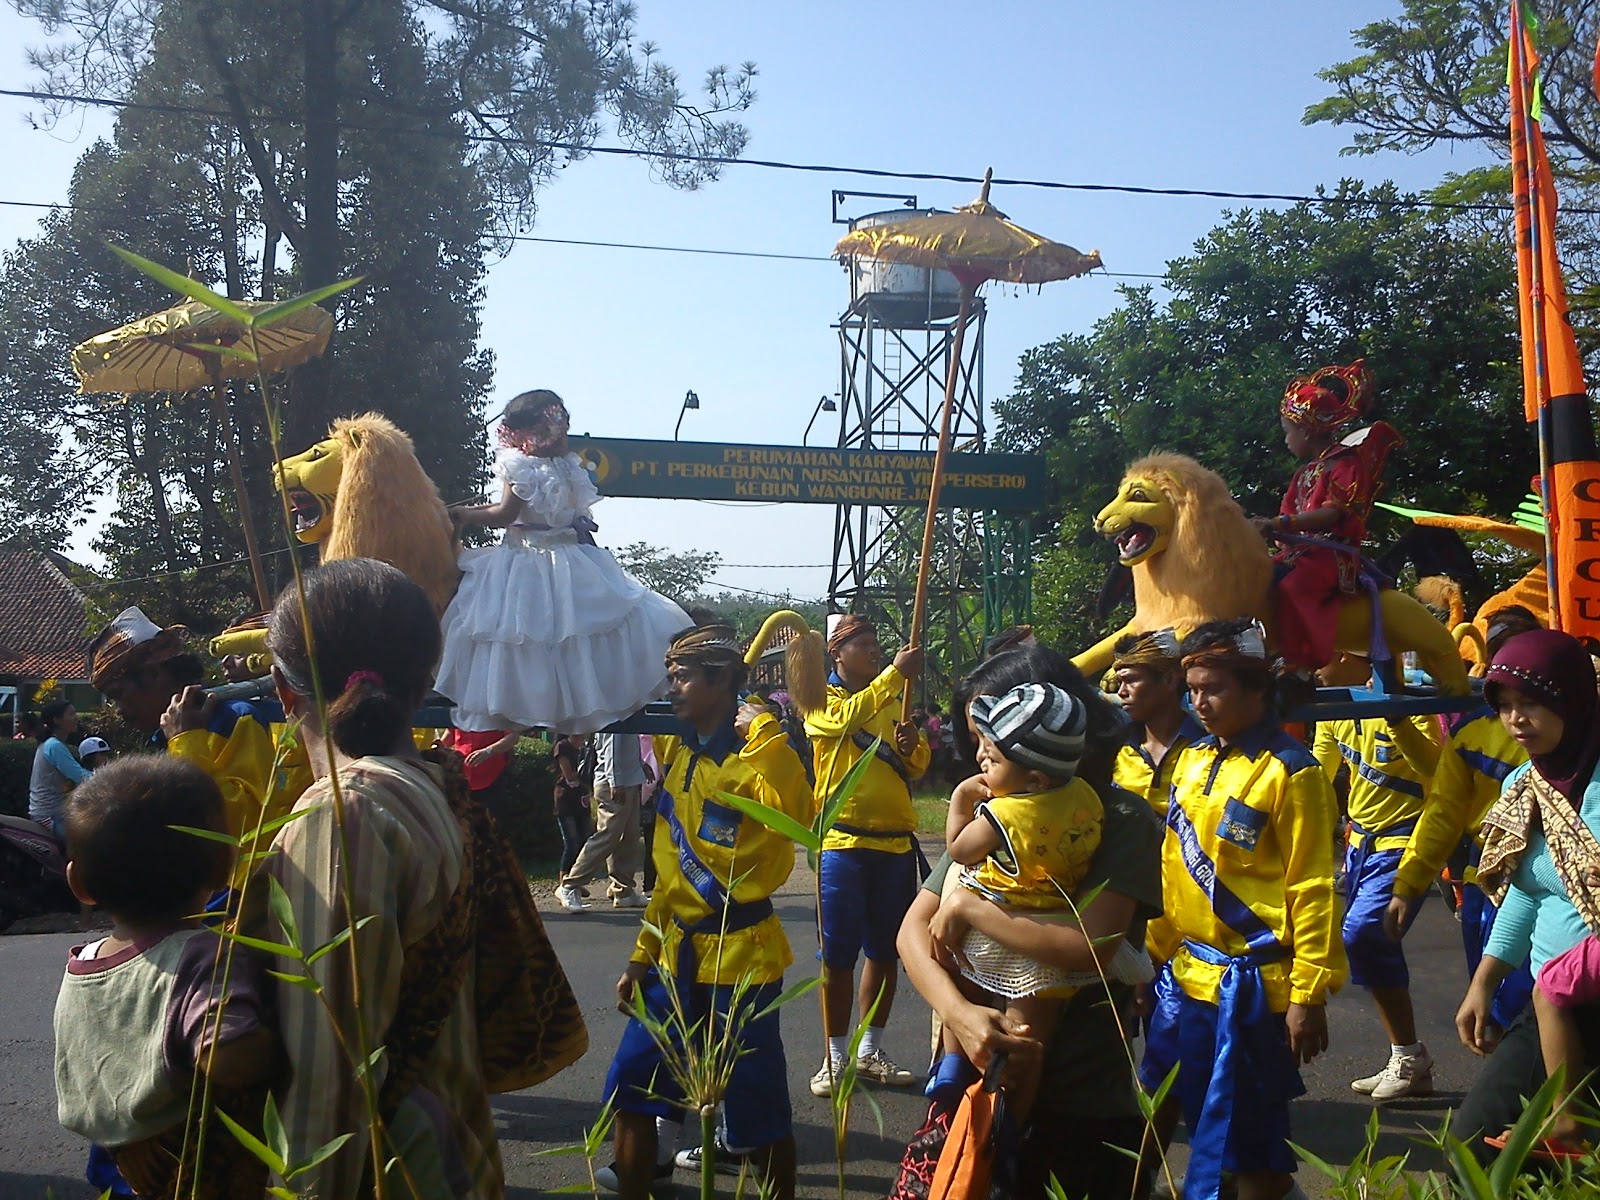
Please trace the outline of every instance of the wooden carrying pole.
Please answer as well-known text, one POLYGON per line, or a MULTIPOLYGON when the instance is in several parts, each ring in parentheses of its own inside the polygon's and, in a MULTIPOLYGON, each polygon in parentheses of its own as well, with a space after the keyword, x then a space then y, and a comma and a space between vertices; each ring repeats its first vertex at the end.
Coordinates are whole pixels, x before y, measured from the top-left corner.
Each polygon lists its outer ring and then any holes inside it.
MULTIPOLYGON (((923 533, 908 645, 921 646, 925 627, 928 584, 933 552, 933 544, 942 486, 951 439, 950 429, 965 333, 975 286, 962 282, 958 315, 951 350, 937 444, 923 533)), ((910 719, 912 704, 912 689, 907 685, 902 696, 901 721, 910 719)))
POLYGON ((219 367, 212 366, 212 394, 219 420, 221 437, 224 443, 230 473, 239 510, 252 577, 260 610, 265 612, 271 609, 271 597, 257 538, 234 425, 219 367))

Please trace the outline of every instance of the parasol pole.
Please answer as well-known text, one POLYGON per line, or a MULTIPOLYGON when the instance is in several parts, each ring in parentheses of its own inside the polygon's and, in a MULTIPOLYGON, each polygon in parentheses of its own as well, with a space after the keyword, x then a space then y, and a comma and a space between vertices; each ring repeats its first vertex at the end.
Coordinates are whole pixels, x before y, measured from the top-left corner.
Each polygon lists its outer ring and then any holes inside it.
POLYGON ((212 356, 210 367, 213 402, 219 417, 220 428, 240 515, 252 577, 260 610, 264 612, 271 609, 271 599, 257 538, 231 411, 222 385, 220 360, 212 356))
MULTIPOLYGON (((944 474, 951 441, 950 428, 965 333, 972 301, 977 285, 962 280, 959 307, 951 351, 923 533, 908 645, 921 646, 926 616, 928 580, 931 568, 934 535, 944 474)), ((902 696, 901 721, 910 719, 912 703, 911 689, 906 687, 902 696)))

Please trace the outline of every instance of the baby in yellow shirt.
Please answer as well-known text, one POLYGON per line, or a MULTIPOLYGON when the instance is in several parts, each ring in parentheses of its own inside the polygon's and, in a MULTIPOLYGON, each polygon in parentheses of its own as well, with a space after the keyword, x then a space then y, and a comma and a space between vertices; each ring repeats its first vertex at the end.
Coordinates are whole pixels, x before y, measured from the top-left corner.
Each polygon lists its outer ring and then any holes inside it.
MULTIPOLYGON (((1070 912, 1069 898, 1079 886, 1100 843, 1103 807, 1094 789, 1075 775, 1084 747, 1087 714, 1081 701, 1052 684, 1028 683, 997 697, 979 696, 970 703, 971 720, 979 740, 978 757, 981 776, 991 795, 949 845, 952 859, 965 867, 960 884, 999 904, 1036 912, 1070 912)), ((1033 1036, 1048 1043, 1062 1001, 1077 992, 1076 981, 1061 971, 1010 950, 973 929, 962 944, 961 975, 1004 1001, 1008 1017, 1031 1026, 1033 1036)), ((1036 1079, 1012 1085, 1010 1103, 1018 1117, 1026 1114, 1037 1086, 1036 1079)))

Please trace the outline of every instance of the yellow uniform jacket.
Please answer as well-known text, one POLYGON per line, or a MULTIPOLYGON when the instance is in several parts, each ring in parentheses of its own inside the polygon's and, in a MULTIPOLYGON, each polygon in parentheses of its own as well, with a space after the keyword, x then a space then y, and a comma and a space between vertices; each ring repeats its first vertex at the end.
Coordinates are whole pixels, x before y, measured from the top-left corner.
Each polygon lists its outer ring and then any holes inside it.
POLYGON ((1162 863, 1165 916, 1150 929, 1157 956, 1170 958, 1175 981, 1189 996, 1214 1003, 1224 967, 1201 961, 1182 947, 1187 939, 1235 957, 1253 948, 1238 926, 1250 926, 1288 951, 1286 958, 1260 966, 1270 1008, 1281 1013, 1289 1003, 1320 1004, 1343 983, 1348 971, 1340 929, 1341 913, 1334 897, 1332 839, 1338 812, 1332 788, 1310 752, 1269 718, 1224 746, 1207 734, 1183 750, 1174 769, 1162 863))
POLYGON ((1482 819, 1499 795, 1506 776, 1528 759, 1525 751, 1505 729, 1496 712, 1484 706, 1457 716, 1453 721, 1421 815, 1404 851, 1394 886, 1395 895, 1411 898, 1424 895, 1464 836, 1470 834, 1477 840, 1482 819))
POLYGON ((1347 813, 1358 829, 1352 832, 1352 838, 1377 834, 1376 851, 1404 849, 1411 831, 1405 827, 1386 837, 1385 832, 1414 821, 1422 811, 1429 779, 1439 756, 1439 729, 1432 714, 1402 719, 1392 727, 1387 720, 1366 718, 1318 721, 1314 742, 1314 754, 1331 784, 1341 759, 1349 764, 1350 778, 1347 813), (1424 747, 1415 760, 1405 751, 1420 740, 1424 747))
MULTIPOLYGON (((715 877, 706 887, 725 894, 734 906, 765 900, 788 879, 794 865, 795 843, 719 799, 720 791, 754 799, 808 826, 813 818, 813 800, 805 769, 774 716, 764 712, 753 720, 747 740, 741 746, 730 724, 702 744, 695 737, 656 736, 653 749, 664 770, 652 851, 659 877, 631 960, 639 963, 675 962, 684 929, 706 920, 717 911, 685 872, 683 855, 666 814, 669 807, 690 853, 715 877)), ((755 984, 777 981, 794 958, 778 917, 770 915, 746 928, 693 934, 698 983, 732 984, 743 980, 755 984)))
POLYGON ((1153 762, 1144 747, 1144 729, 1136 724, 1130 727, 1124 744, 1120 747, 1113 764, 1112 787, 1147 802, 1163 817, 1166 813, 1173 769, 1182 749, 1205 733, 1192 714, 1186 713, 1180 730, 1160 762, 1153 762))
MULTIPOLYGON (((223 795, 228 831, 247 842, 257 827, 289 813, 312 779, 303 748, 295 742, 278 755, 273 732, 255 718, 248 704, 238 702, 220 707, 209 729, 183 731, 166 742, 167 753, 194 763, 216 782, 223 795)), ((243 844, 229 884, 239 889, 256 864, 247 856, 248 846, 243 844)), ((260 850, 266 850, 275 836, 270 832, 261 839, 260 850)), ((284 737, 294 737, 282 726, 276 727, 284 737)))
POLYGON ((831 680, 826 708, 807 716, 804 729, 812 744, 816 794, 824 804, 866 750, 855 739, 881 738, 880 756, 868 768, 834 824, 857 829, 893 833, 899 836, 877 837, 831 829, 825 839, 823 849, 874 849, 897 853, 911 852, 917 820, 908 784, 885 757, 892 756, 910 780, 922 777, 929 765, 932 753, 925 735, 919 734, 917 745, 908 760, 899 758, 893 734, 906 679, 890 664, 863 690, 853 693, 831 680))

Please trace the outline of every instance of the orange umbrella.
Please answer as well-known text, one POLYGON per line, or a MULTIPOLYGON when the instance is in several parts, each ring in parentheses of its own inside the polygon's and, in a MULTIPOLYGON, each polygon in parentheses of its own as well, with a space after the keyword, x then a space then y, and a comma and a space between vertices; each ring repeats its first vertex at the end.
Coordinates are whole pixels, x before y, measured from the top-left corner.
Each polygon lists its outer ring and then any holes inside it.
MULTIPOLYGON (((1022 284, 1037 284, 1079 276, 1103 265, 1097 250, 1086 255, 1070 246, 1042 237, 1014 224, 988 202, 993 171, 987 169, 978 200, 953 212, 913 217, 897 222, 853 230, 838 242, 833 253, 838 258, 862 257, 949 271, 960 283, 960 302, 948 372, 937 447, 923 534, 909 643, 920 646, 926 614, 927 587, 936 517, 950 443, 950 427, 963 341, 973 299, 981 285, 992 280, 1022 284)), ((909 715, 912 694, 908 688, 903 701, 903 718, 909 715)))

